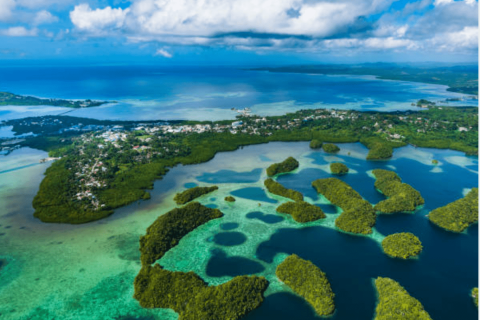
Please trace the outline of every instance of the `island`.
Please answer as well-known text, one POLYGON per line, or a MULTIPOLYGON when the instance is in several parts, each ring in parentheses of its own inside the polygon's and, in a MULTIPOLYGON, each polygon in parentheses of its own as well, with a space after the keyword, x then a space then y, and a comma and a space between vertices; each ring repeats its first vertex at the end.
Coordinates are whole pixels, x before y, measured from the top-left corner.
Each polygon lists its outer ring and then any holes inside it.
POLYGON ((36 135, 24 138, 2 149, 28 147, 48 151, 50 157, 61 158, 51 164, 33 202, 36 216, 44 222, 61 223, 84 223, 101 219, 113 214, 113 210, 144 198, 148 189, 152 189, 154 180, 162 178, 173 166, 202 163, 211 160, 217 152, 232 151, 244 146, 279 141, 310 141, 314 139, 331 143, 359 142, 370 148, 381 142, 389 145, 393 148, 409 144, 414 146, 457 150, 470 154, 478 154, 478 108, 474 107, 437 107, 413 111, 387 113, 321 109, 313 110, 303 110, 277 117, 240 116, 243 123, 242 131, 232 126, 233 121, 204 122, 186 121, 114 121, 58 116, 31 117, 0 122, 0 126, 12 126, 15 134, 32 133, 36 135))
POLYGON ((432 162, 433 165, 438 165, 439 163, 439 161, 435 159, 433 159, 432 162))
POLYGON ((397 233, 389 235, 385 237, 381 244, 383 249, 386 254, 392 257, 406 259, 417 256, 422 251, 423 247, 420 240, 414 234, 407 232, 402 233, 397 233))
POLYGON ((97 107, 110 102, 106 101, 93 101, 89 99, 85 100, 75 100, 53 99, 43 99, 30 96, 23 96, 14 94, 7 92, 0 92, 0 106, 5 105, 30 106, 34 106, 45 105, 58 107, 75 108, 84 108, 97 107))
POLYGON ((341 208, 343 211, 339 217, 335 221, 335 226, 343 231, 356 234, 368 234, 372 233, 372 228, 375 224, 376 220, 376 215, 370 203, 362 198, 357 192, 346 183, 336 178, 328 178, 324 179, 319 179, 312 182, 312 186, 317 190, 317 192, 323 195, 333 204, 341 208))
POLYGON ((478 308, 478 287, 474 287, 471 292, 471 296, 476 307, 478 308))
POLYGON ((293 219, 297 222, 304 223, 314 221, 325 218, 326 216, 322 209, 315 205, 303 201, 289 202, 282 203, 276 210, 277 212, 291 215, 293 219))
POLYGON ((234 202, 237 200, 232 196, 228 196, 224 198, 225 201, 230 202, 234 202))
POLYGON ((143 266, 134 281, 134 298, 138 300, 141 306, 145 308, 167 308, 172 309, 179 314, 179 320, 186 320, 209 319, 216 320, 230 319, 234 320, 239 319, 260 306, 264 299, 263 294, 268 286, 268 282, 265 278, 256 276, 238 276, 227 282, 216 286, 210 286, 194 272, 174 272, 166 270, 156 263, 153 267, 149 265, 143 266))
POLYGON ((316 139, 312 139, 314 140, 311 140, 310 145, 309 145, 311 149, 318 149, 322 148, 322 146, 323 142, 316 139))
POLYGON ((410 319, 421 320, 431 320, 430 316, 424 309, 423 305, 418 300, 414 298, 397 282, 389 278, 378 277, 375 281, 375 286, 378 293, 378 303, 375 312, 376 312, 374 320, 410 319))
POLYGON ((192 202, 181 208, 176 208, 158 217, 147 229, 146 235, 140 237, 140 248, 142 265, 148 265, 153 263, 159 259, 169 250, 178 244, 181 239, 191 231, 213 219, 222 217, 223 213, 219 210, 206 207, 197 202, 192 202))
POLYGON ((322 147, 325 152, 330 153, 335 153, 339 151, 340 149, 337 145, 329 143, 324 143, 322 147))
POLYGON ((449 231, 460 233, 473 224, 478 222, 478 188, 474 188, 463 198, 455 201, 443 207, 438 208, 430 212, 428 215, 429 220, 436 225, 449 231))
POLYGON ((280 163, 277 163, 273 164, 267 168, 267 175, 270 177, 274 176, 278 174, 291 172, 292 171, 298 168, 299 164, 297 160, 292 157, 290 157, 280 163))
POLYGON ((420 193, 408 184, 402 182, 401 178, 396 173, 392 171, 381 169, 374 169, 372 172, 376 179, 374 186, 380 192, 385 195, 388 199, 381 201, 374 206, 374 210, 378 212, 385 213, 412 212, 416 210, 418 206, 423 205, 425 202, 420 193))
POLYGON ((303 199, 303 194, 297 191, 290 189, 285 188, 285 187, 276 181, 270 178, 269 178, 264 181, 265 188, 266 187, 269 192, 283 197, 289 198, 295 201, 302 201, 303 199))
POLYGON ((296 293, 305 299, 314 309, 319 316, 327 316, 333 314, 335 310, 335 305, 334 301, 335 295, 332 290, 326 274, 324 273, 310 261, 302 259, 298 256, 294 254, 289 256, 281 263, 276 267, 276 276, 296 293))
POLYGON ((189 202, 201 196, 212 192, 218 189, 218 186, 206 187, 198 187, 198 186, 186 190, 182 192, 175 195, 174 200, 177 204, 181 205, 189 202))
POLYGON ((341 163, 331 163, 330 166, 330 170, 332 174, 337 175, 344 175, 348 173, 349 171, 349 169, 345 164, 341 163))

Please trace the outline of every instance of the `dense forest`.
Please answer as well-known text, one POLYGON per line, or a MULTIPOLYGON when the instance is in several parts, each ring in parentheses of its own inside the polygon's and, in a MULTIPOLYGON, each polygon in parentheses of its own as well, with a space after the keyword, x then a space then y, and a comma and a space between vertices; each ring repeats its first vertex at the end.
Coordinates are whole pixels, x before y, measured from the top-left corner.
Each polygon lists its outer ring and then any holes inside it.
POLYGON ((198 187, 198 186, 186 190, 182 192, 175 195, 174 200, 177 204, 182 205, 191 201, 201 196, 212 192, 218 189, 218 186, 206 187, 198 187))
POLYGON ((383 249, 386 254, 392 257, 400 258, 405 259, 416 256, 422 251, 423 247, 420 240, 414 234, 407 232, 403 233, 397 233, 389 235, 385 237, 381 244, 383 249))
POLYGON ((299 164, 297 160, 292 157, 290 157, 280 163, 277 163, 273 164, 267 168, 267 175, 270 177, 274 176, 278 174, 291 172, 292 171, 298 168, 299 164))
POLYGON ((310 141, 310 145, 309 145, 311 149, 318 149, 322 148, 323 142, 316 139, 314 139, 310 141))
POLYGON ((474 287, 476 288, 473 288, 471 292, 471 296, 476 307, 478 308, 478 287, 474 287))
POLYGON ((295 292, 311 304, 317 314, 321 316, 327 316, 333 314, 335 310, 335 305, 334 301, 335 295, 332 290, 326 274, 322 271, 310 261, 301 259, 301 258, 294 254, 289 256, 281 263, 276 267, 276 274, 278 278, 295 292))
POLYGON ((376 204, 374 208, 377 212, 387 213, 408 212, 412 212, 416 210, 418 206, 423 205, 425 202, 420 193, 408 184, 402 182, 401 178, 396 173, 392 171, 381 169, 374 169, 372 172, 376 179, 374 186, 378 190, 388 198, 376 204))
POLYGON ((199 226, 206 223, 211 220, 222 217, 223 213, 217 209, 212 209, 204 206, 197 202, 192 202, 181 208, 176 208, 158 217, 153 224, 148 227, 146 234, 140 238, 140 244, 141 260, 143 265, 152 264, 163 256, 168 250, 177 245, 184 236, 199 226))
POLYGON ((294 202, 286 202, 280 205, 276 210, 277 212, 291 215, 293 219, 297 222, 304 223, 314 221, 325 218, 325 214, 320 207, 303 201, 298 201, 294 202))
POLYGON ((428 215, 429 220, 435 224, 447 230, 454 232, 462 232, 471 225, 478 222, 478 188, 473 188, 466 196, 443 207, 438 208, 430 212, 428 215))
POLYGON ((269 178, 264 181, 265 188, 266 187, 269 192, 283 197, 289 198, 295 201, 303 201, 303 194, 297 191, 290 189, 285 188, 285 187, 278 182, 270 178, 269 178))
POLYGON ((340 149, 337 145, 330 143, 324 143, 322 146, 323 150, 328 153, 335 153, 339 151, 340 151, 340 149))
POLYGON ((106 101, 93 101, 88 99, 86 100, 75 100, 53 99, 43 99, 30 96, 21 96, 6 92, 0 92, 0 105, 8 105, 31 106, 44 105, 60 107, 75 108, 79 108, 96 107, 108 103, 110 103, 106 101))
POLYGON ((343 211, 339 217, 335 221, 335 226, 346 232, 361 234, 368 234, 372 233, 372 228, 375 224, 376 220, 376 215, 370 203, 362 198, 357 192, 346 183, 336 178, 329 178, 325 179, 319 179, 312 182, 312 186, 317 190, 317 192, 323 195, 333 204, 341 208, 343 211))
POLYGON ((416 299, 409 295, 409 293, 397 282, 391 279, 379 277, 375 281, 375 286, 378 293, 378 303, 376 309, 376 314, 374 320, 403 320, 407 319, 424 320, 431 320, 430 316, 424 309, 421 303, 416 299))
POLYGON ((332 174, 337 175, 344 175, 348 173, 349 171, 349 169, 345 164, 341 163, 331 163, 330 166, 330 170, 332 174))

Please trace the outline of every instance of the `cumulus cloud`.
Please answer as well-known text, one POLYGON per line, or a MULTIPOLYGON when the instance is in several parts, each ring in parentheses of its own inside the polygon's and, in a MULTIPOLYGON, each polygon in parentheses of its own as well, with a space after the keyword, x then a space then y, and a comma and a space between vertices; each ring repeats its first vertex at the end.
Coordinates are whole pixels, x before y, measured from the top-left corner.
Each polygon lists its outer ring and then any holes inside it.
POLYGON ((0 0, 0 21, 5 21, 11 17, 12 16, 12 12, 16 4, 14 0, 0 0))
POLYGON ((41 10, 35 14, 35 16, 32 22, 34 26, 35 25, 38 25, 52 23, 58 21, 58 18, 49 12, 45 10, 41 10))
POLYGON ((12 27, 5 29, 0 29, 0 35, 16 37, 36 36, 38 32, 37 28, 31 29, 26 29, 26 28, 22 26, 17 26, 19 27, 12 27))
POLYGON ((100 34, 113 29, 118 29, 122 27, 124 23, 127 13, 131 10, 127 8, 124 10, 120 8, 114 9, 108 7, 101 9, 92 10, 88 4, 83 4, 75 6, 74 10, 70 12, 70 18, 72 22, 79 30, 87 32, 100 34))
POLYGON ((172 58, 173 56, 172 54, 167 51, 163 49, 158 49, 155 54, 157 56, 162 56, 166 58, 172 58))

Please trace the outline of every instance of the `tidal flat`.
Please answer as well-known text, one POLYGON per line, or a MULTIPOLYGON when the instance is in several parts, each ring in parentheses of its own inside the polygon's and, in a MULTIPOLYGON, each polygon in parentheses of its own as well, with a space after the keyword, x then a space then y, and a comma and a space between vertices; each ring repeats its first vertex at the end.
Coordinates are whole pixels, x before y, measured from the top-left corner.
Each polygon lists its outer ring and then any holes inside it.
POLYGON ((381 276, 392 278, 422 303, 433 319, 477 319, 477 312, 468 294, 478 281, 478 225, 471 226, 465 234, 451 234, 431 224, 425 216, 430 211, 461 198, 464 190, 478 186, 478 158, 465 156, 455 151, 406 147, 394 150, 393 158, 387 161, 366 161, 367 149, 361 144, 339 144, 341 150, 334 157, 320 150, 311 150, 307 142, 277 142, 245 147, 236 151, 219 153, 211 161, 197 165, 177 166, 155 183, 150 200, 137 202, 118 210, 108 218, 82 225, 46 224, 34 218, 31 203, 49 163, 39 164, 39 160, 46 157, 45 152, 24 148, 0 158, 0 248, 2 265, 0 271, 0 317, 7 319, 178 319, 173 311, 165 309, 142 309, 133 297, 133 280, 140 268, 139 238, 157 217, 176 207, 172 197, 187 187, 218 185, 219 189, 198 199, 202 204, 220 209, 226 216, 206 223, 187 235, 158 261, 165 269, 176 271, 193 271, 212 285, 221 284, 240 274, 264 275, 270 282, 264 304, 248 315, 245 319, 290 318, 314 319, 315 315, 310 306, 276 278, 275 269, 286 256, 294 253, 312 262, 327 273, 336 299, 336 312, 331 319, 372 319, 377 299, 370 279, 381 276), (331 177, 328 166, 332 162, 341 162, 354 170, 341 178, 373 205, 386 198, 373 187, 375 180, 367 173, 376 168, 393 170, 407 183, 421 192, 425 200, 425 206, 414 214, 405 215, 379 216, 372 235, 359 237, 335 230, 334 221, 341 211, 315 192, 311 185, 313 180, 331 177), (276 208, 287 199, 267 193, 262 182, 267 178, 265 169, 273 163, 280 162, 290 156, 295 157, 301 165, 294 173, 281 175, 276 179, 286 187, 303 193, 307 202, 320 206, 327 215, 325 219, 303 224, 295 222, 289 215, 276 213, 276 208), (390 258, 383 253, 380 244, 385 236, 397 232, 412 232, 421 239, 424 249, 419 258, 405 261, 390 258), (439 159, 442 172, 432 172, 434 166, 429 159, 439 159), (235 195, 235 203, 223 201, 227 195, 235 195), (442 305, 437 301, 450 301, 442 305))

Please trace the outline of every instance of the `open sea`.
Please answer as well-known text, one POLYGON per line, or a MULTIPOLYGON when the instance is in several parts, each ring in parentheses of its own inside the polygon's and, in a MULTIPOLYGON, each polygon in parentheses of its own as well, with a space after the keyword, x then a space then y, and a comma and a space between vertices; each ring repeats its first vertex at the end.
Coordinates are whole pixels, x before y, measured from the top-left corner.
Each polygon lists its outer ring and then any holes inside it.
POLYGON ((221 210, 226 216, 211 221, 188 234, 158 262, 168 270, 194 271, 212 285, 223 283, 237 275, 254 274, 265 276, 270 282, 264 303, 245 319, 317 319, 311 307, 275 277, 275 267, 288 255, 294 253, 313 262, 326 273, 335 294, 336 311, 331 320, 373 319, 377 299, 372 280, 377 277, 389 277, 400 283, 411 295, 419 300, 434 320, 473 320, 479 317, 469 291, 478 284, 478 224, 459 234, 450 233, 430 223, 426 216, 430 211, 462 197, 472 188, 478 186, 478 159, 456 151, 407 147, 396 149, 392 159, 385 161, 366 161, 367 149, 359 143, 339 144, 341 151, 334 155, 310 149, 307 142, 277 142, 245 147, 236 151, 219 153, 208 163, 175 167, 161 180, 156 181, 149 201, 140 201, 118 210, 106 219, 82 225, 45 224, 34 218, 31 203, 48 163, 37 163, 47 153, 27 148, 13 151, 9 156, 0 157, 0 288, 0 319, 35 319, 123 319, 178 319, 173 311, 165 309, 142 309, 133 298, 133 280, 140 269, 139 238, 156 218, 175 207, 173 197, 175 193, 197 185, 218 185, 220 189, 199 199, 202 204, 221 210), (404 181, 420 191, 425 200, 425 206, 414 214, 379 215, 373 234, 368 236, 348 235, 335 229, 334 222, 340 211, 318 195, 310 185, 315 179, 331 177, 328 164, 333 161, 344 162, 351 171, 341 178, 374 205, 385 198, 375 190, 371 170, 378 168, 394 170, 404 181), (265 170, 270 164, 284 160, 287 156, 293 156, 301 162, 298 170, 277 178, 284 186, 303 192, 306 200, 321 207, 328 214, 326 219, 305 224, 296 223, 287 215, 277 214, 274 209, 286 199, 266 193, 264 188, 265 170), (383 253, 380 243, 385 236, 397 232, 412 232, 421 239, 424 249, 418 258, 406 260, 390 258, 383 253), (226 195, 234 195, 238 201, 232 204, 223 200, 226 195), (439 160, 439 165, 432 165, 432 159, 439 160))
MULTIPOLYGON (((466 95, 446 91, 447 86, 385 80, 378 80, 372 76, 316 75, 242 70, 237 68, 132 66, 95 66, 73 67, 38 66, 18 67, 0 66, 0 90, 22 95, 30 95, 45 98, 80 99, 90 99, 119 102, 95 108, 73 110, 46 106, 23 107, 15 106, 0 106, 0 120, 47 114, 67 114, 73 116, 101 119, 141 120, 162 119, 214 120, 233 119, 236 114, 231 108, 242 109, 246 107, 251 108, 253 113, 260 115, 280 115, 301 109, 328 108, 388 111, 418 109, 410 104, 424 98, 433 101, 443 101, 448 98, 460 98, 466 95)), ((459 102, 450 102, 449 105, 478 105, 478 100, 467 99, 459 102)))

